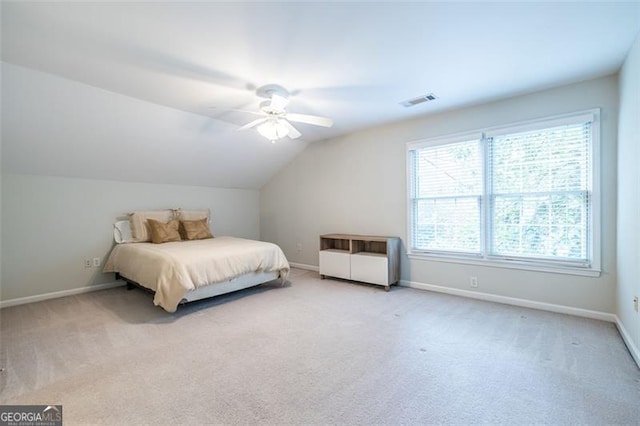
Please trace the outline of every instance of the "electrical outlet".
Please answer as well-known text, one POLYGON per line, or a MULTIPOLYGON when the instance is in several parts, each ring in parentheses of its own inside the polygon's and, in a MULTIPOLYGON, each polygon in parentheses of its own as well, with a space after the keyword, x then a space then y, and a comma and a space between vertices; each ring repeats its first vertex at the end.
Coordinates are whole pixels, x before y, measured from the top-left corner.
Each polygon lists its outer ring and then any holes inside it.
POLYGON ((639 309, 639 300, 638 296, 634 296, 633 303, 634 305, 634 309, 637 313, 639 309))
POLYGON ((299 252, 303 251, 302 250, 302 243, 297 243, 296 246, 296 250, 299 252))
POLYGON ((92 260, 88 258, 85 258, 84 261, 84 267, 87 268, 91 268, 92 266, 92 260))
POLYGON ((96 257, 94 258, 93 259, 93 267, 100 267, 101 263, 101 259, 97 257, 96 257))
POLYGON ((473 288, 477 288, 478 286, 478 281, 477 277, 473 276, 470 276, 469 278, 470 286, 473 288))

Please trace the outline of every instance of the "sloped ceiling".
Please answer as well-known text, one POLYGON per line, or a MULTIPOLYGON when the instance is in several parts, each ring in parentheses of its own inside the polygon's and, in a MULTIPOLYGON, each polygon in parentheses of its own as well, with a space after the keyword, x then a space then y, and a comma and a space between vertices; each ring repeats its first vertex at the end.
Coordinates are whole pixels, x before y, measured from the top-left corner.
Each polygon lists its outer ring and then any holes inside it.
POLYGON ((3 172, 11 172, 227 187, 258 188, 308 144, 380 124, 616 73, 640 29, 640 3, 557 2, 533 3, 374 3, 86 2, 2 2, 3 172), (270 83, 280 84, 292 92, 290 111, 332 117, 336 125, 329 130, 299 123, 302 139, 284 139, 273 145, 253 131, 236 132, 237 127, 254 119, 250 114, 226 111, 230 109, 258 109, 255 87, 270 83), (438 100, 407 109, 399 105, 401 101, 430 92, 437 94, 438 100))

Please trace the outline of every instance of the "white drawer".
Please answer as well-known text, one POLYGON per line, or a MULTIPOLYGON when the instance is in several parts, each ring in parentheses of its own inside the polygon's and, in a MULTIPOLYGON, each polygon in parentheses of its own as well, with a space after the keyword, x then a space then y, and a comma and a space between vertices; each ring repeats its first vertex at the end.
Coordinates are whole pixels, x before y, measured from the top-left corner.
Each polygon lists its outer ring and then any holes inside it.
POLYGON ((389 285, 388 260, 386 256, 384 255, 373 253, 359 253, 351 255, 351 279, 357 281, 382 285, 389 285))
POLYGON ((350 279, 350 272, 351 268, 350 259, 351 257, 348 251, 334 250, 322 250, 319 254, 319 271, 321 275, 346 279, 350 279))

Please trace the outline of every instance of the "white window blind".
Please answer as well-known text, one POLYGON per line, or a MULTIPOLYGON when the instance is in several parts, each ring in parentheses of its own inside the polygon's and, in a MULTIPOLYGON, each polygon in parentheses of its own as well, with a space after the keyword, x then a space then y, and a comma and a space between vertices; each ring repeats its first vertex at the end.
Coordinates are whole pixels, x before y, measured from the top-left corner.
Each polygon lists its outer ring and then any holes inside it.
POLYGON ((427 251, 445 251, 471 253, 480 253, 480 227, 482 185, 480 144, 478 140, 471 140, 412 151, 411 158, 413 173, 412 215, 414 222, 412 241, 415 249, 427 251))
POLYGON ((536 130, 489 137, 487 143, 490 195, 491 243, 489 247, 491 255, 511 257, 515 256, 585 263, 589 262, 591 183, 590 168, 591 121, 536 130))
POLYGON ((561 269, 587 269, 598 272, 600 266, 598 165, 599 157, 599 109, 512 126, 490 129, 478 134, 408 144, 408 163, 409 253, 464 258, 470 256, 484 262, 498 262, 561 269))

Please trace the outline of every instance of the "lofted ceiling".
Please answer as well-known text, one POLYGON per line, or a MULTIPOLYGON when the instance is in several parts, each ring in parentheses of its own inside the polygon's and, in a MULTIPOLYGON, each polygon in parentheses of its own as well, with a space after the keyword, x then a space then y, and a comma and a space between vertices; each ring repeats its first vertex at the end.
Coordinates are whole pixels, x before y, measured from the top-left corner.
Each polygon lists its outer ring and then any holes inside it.
POLYGON ((640 30, 640 2, 498 2, 353 3, 271 2, 21 2, 2 2, 2 61, 10 66, 3 71, 3 171, 228 187, 258 188, 308 144, 377 125, 616 73, 640 30), (228 109, 259 109, 255 88, 272 83, 284 86, 292 93, 289 111, 325 116, 334 120, 332 129, 296 124, 303 136, 295 142, 286 138, 272 145, 252 130, 238 132, 234 130, 256 117, 228 109), (432 92, 438 99, 406 109, 399 102, 432 92), (75 96, 104 105, 103 109, 72 104, 75 96), (78 127, 78 137, 71 136, 59 123, 78 127), (26 114, 39 125, 35 130, 20 119, 26 114), (116 129, 102 127, 107 119, 114 120, 116 129), (151 166, 146 167, 151 149, 156 153, 151 166), (153 104, 150 108, 140 107, 139 100, 153 104), (53 76, 38 76, 32 72, 42 72, 53 76), (119 163, 123 151, 128 159, 119 163), (101 93, 88 94, 97 87, 101 93), (114 162, 122 166, 114 172, 114 162))

